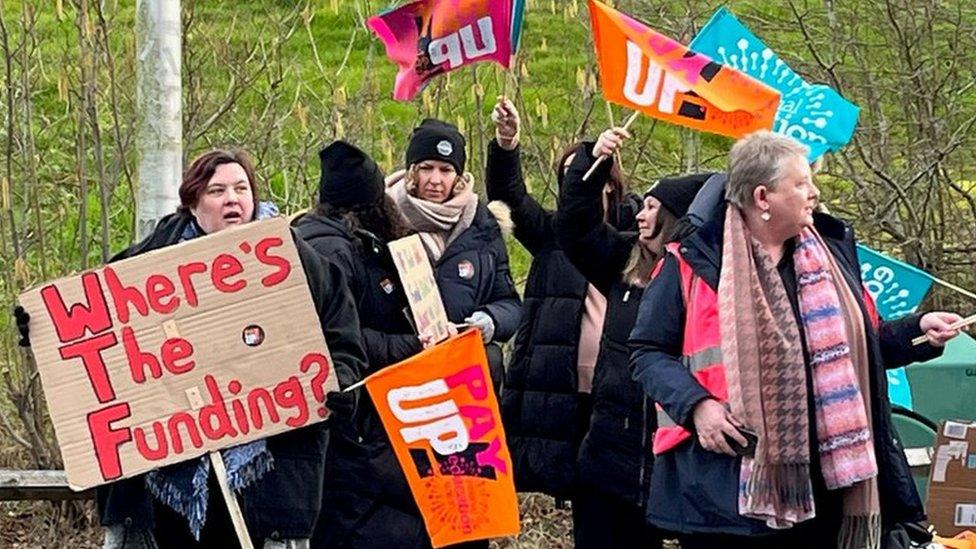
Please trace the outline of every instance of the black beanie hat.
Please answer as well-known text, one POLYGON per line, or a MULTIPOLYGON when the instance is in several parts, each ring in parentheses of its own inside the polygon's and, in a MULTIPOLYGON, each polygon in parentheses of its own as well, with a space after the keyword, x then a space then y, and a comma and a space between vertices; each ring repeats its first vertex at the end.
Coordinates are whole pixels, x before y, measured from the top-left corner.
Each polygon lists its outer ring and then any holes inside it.
POLYGON ((706 181, 713 174, 705 173, 663 178, 649 188, 644 197, 651 196, 660 201, 663 207, 677 219, 679 219, 686 214, 695 197, 706 181))
POLYGON ((437 160, 450 163, 458 174, 463 174, 466 160, 465 139, 454 125, 438 120, 429 118, 422 121, 420 125, 414 129, 406 153, 406 167, 427 160, 437 160))
POLYGON ((319 202, 339 207, 349 207, 362 204, 372 204, 378 202, 383 196, 385 187, 383 173, 371 157, 356 147, 344 141, 339 140, 332 143, 320 151, 321 172, 319 186, 319 202))

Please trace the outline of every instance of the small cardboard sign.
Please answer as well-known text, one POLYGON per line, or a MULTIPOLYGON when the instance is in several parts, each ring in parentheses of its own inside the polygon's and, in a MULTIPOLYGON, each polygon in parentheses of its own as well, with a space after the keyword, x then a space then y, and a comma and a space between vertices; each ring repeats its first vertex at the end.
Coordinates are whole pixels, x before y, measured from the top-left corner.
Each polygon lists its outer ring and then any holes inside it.
POLYGON ((976 422, 960 420, 945 421, 938 433, 932 463, 926 509, 930 521, 937 529, 941 536, 952 536, 976 525, 976 470, 969 466, 976 443, 976 422))
POLYGON ((41 285, 19 296, 19 302, 31 315, 30 330, 32 347, 71 489, 81 490, 136 475, 177 462, 321 421, 327 416, 325 393, 338 387, 327 348, 296 247, 285 218, 250 223, 41 285))
POLYGON ((448 320, 430 262, 419 235, 411 236, 390 242, 389 248, 406 294, 418 335, 428 330, 437 342, 449 338, 448 320))

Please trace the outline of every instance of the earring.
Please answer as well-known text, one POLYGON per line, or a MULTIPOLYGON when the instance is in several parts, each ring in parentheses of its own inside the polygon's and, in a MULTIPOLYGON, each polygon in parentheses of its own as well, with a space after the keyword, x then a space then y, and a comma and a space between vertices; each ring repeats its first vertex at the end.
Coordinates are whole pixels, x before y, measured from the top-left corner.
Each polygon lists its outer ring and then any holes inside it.
POLYGON ((762 212, 760 216, 762 220, 766 222, 770 221, 771 217, 771 215, 768 210, 766 210, 762 212))

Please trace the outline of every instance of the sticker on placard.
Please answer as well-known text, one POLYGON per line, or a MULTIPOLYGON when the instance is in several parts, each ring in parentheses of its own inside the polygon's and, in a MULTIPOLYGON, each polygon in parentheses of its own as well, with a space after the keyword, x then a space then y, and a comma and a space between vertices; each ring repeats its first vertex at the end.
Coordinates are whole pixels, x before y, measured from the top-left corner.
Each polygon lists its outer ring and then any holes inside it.
POLYGON ((945 437, 957 439, 965 439, 967 435, 967 430, 969 425, 957 422, 947 421, 945 424, 943 432, 945 437))

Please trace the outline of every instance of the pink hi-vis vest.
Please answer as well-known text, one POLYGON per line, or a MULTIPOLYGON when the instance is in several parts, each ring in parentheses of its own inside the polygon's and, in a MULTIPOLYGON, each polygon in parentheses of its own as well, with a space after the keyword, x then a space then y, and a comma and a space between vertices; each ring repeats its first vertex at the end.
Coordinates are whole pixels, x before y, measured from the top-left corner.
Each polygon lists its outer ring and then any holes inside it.
MULTIPOLYGON (((677 260, 679 266, 682 294, 686 309, 681 361, 690 371, 694 377, 713 397, 722 402, 727 401, 728 393, 721 353, 721 342, 717 295, 702 278, 695 275, 691 267, 680 254, 677 243, 671 243, 666 248, 677 260)), ((659 406, 656 406, 658 427, 653 439, 653 453, 657 455, 667 452, 691 437, 691 433, 678 424, 659 406)))
MULTIPOLYGON (((724 403, 728 398, 728 390, 721 350, 721 336, 717 293, 700 277, 696 275, 680 253, 678 243, 670 243, 666 248, 678 261, 682 294, 686 309, 681 361, 690 371, 695 379, 717 400, 724 403)), ((658 426, 653 441, 653 453, 657 455, 670 451, 693 436, 688 430, 678 424, 658 405, 656 405, 658 426)), ((875 330, 879 329, 879 318, 873 298, 866 289, 862 287, 862 294, 868 315, 875 330)))

